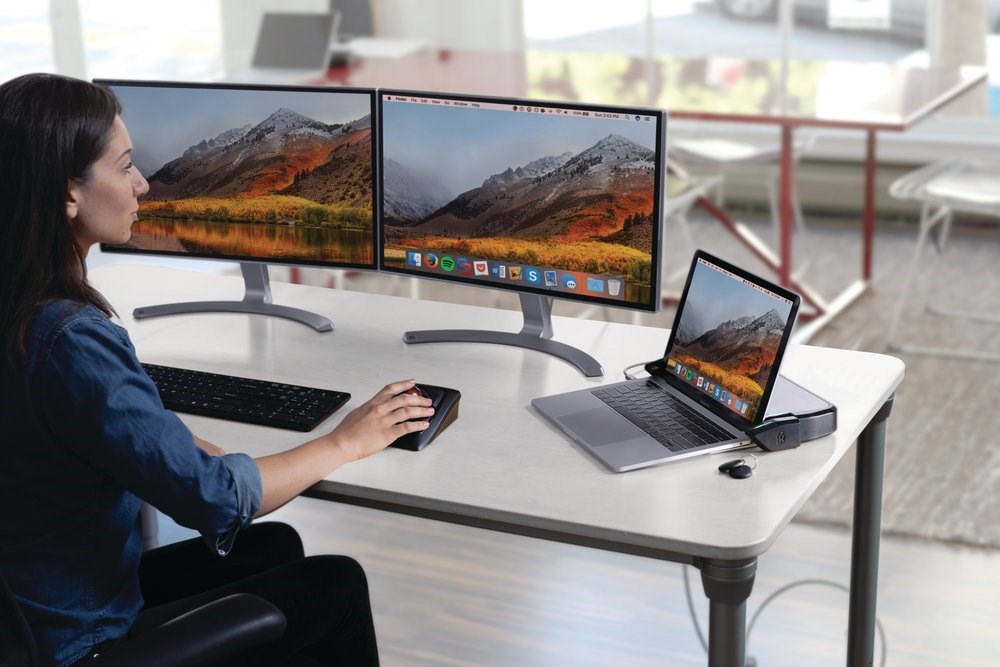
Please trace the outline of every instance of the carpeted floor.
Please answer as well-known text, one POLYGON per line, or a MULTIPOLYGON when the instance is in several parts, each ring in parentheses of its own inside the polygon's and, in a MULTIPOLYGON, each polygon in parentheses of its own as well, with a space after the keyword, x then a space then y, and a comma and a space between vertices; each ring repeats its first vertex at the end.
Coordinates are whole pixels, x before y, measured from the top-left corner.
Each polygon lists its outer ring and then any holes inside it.
MULTIPOLYGON (((872 289, 812 339, 812 344, 892 354, 906 362, 906 376, 896 396, 888 425, 882 525, 884 533, 983 547, 1000 548, 1000 392, 1000 363, 900 353, 887 347, 888 328, 899 298, 915 245, 915 228, 901 223, 882 223, 876 238, 872 289)), ((1000 324, 941 316, 927 312, 927 306, 1000 316, 1000 227, 958 226, 943 253, 925 250, 894 343, 968 350, 1000 355, 1000 324)), ((861 242, 857 224, 815 220, 796 244, 798 258, 805 263, 804 280, 830 298, 859 275, 861 242)), ((804 507, 796 520, 810 523, 850 526, 853 507, 854 456, 850 452, 804 507)), ((707 220, 695 225, 696 241, 711 250, 732 255, 752 267, 756 260, 707 220)), ((760 235, 769 237, 770 229, 759 227, 760 235)))
MULTIPOLYGON (((889 351, 906 362, 906 378, 898 391, 888 426, 882 529, 888 533, 1000 549, 1000 368, 1000 362, 953 359, 889 351)), ((943 254, 928 251, 911 288, 911 293, 894 343, 975 351, 1000 356, 1000 322, 985 322, 928 313, 927 306, 1000 317, 1000 234, 994 230, 965 230, 952 238, 943 254)), ((902 277, 912 252, 914 234, 895 232, 879 234, 877 260, 879 269, 873 291, 813 339, 815 344, 850 348, 857 341, 861 350, 886 352, 886 331, 902 285, 902 277)), ((853 456, 842 461, 801 512, 800 521, 849 525, 854 464, 853 456)))
MULTIPOLYGON (((884 533, 983 547, 1000 548, 1000 396, 1000 362, 965 360, 896 352, 887 347, 887 333, 913 253, 916 234, 913 224, 881 222, 875 245, 872 289, 813 338, 811 344, 892 354, 906 362, 906 376, 897 394, 888 426, 882 524, 884 533)), ((1000 228, 959 224, 943 253, 925 250, 894 343, 979 351, 1000 356, 1000 324, 937 315, 927 312, 927 306, 1000 316, 1000 228)), ((804 279, 826 297, 831 297, 860 274, 860 235, 857 223, 813 220, 807 233, 796 242, 797 256, 805 264, 804 279)), ((796 519, 808 523, 850 526, 853 507, 854 455, 850 452, 804 507, 796 519)), ((754 267, 756 260, 710 221, 695 224, 696 242, 754 267)), ((769 239, 771 230, 761 225, 760 234, 769 239)))

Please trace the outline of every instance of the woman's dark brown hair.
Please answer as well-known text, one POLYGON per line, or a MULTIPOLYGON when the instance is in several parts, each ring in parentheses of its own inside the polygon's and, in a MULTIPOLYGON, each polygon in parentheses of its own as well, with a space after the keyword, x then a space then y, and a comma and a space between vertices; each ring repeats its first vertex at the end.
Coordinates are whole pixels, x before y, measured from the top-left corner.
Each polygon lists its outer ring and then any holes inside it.
POLYGON ((111 307, 86 281, 84 258, 87 250, 78 246, 66 215, 66 199, 70 180, 86 182, 92 165, 103 152, 120 105, 111 92, 92 83, 51 74, 27 74, 0 85, 0 350, 2 367, 9 369, 24 362, 26 336, 31 320, 40 306, 55 299, 70 299, 82 304, 92 304, 110 315, 111 307))

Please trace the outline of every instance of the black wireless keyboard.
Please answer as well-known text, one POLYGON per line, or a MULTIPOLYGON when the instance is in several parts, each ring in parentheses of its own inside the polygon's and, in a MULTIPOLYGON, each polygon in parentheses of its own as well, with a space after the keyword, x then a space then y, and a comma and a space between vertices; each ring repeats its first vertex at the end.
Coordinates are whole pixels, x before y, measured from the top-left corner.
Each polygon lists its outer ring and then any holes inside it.
POLYGON ((156 384, 165 407, 170 410, 204 416, 306 432, 311 430, 350 399, 350 393, 293 385, 143 363, 143 367, 156 384))

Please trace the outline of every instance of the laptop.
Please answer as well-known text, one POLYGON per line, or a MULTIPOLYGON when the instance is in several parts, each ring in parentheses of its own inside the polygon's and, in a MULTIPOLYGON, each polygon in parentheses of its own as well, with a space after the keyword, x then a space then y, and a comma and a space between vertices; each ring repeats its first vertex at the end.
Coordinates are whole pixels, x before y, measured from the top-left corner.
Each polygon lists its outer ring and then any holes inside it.
POLYGON ((340 19, 340 12, 320 14, 265 12, 262 17, 255 45, 250 68, 230 75, 228 79, 254 83, 300 83, 321 79, 326 73, 333 50, 333 43, 337 38, 340 19))
POLYGON ((612 471, 621 472, 750 445, 747 430, 763 421, 799 305, 799 296, 703 251, 695 252, 663 357, 645 364, 649 377, 533 399, 532 406, 612 471))

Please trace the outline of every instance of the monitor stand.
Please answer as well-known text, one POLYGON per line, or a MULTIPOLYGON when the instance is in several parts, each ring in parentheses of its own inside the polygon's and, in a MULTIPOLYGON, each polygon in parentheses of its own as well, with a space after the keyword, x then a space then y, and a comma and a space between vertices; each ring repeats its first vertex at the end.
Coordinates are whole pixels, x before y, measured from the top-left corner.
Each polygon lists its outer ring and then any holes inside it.
POLYGON ((245 294, 242 301, 216 301, 184 302, 136 308, 133 312, 133 317, 138 320, 153 317, 177 314, 215 312, 228 312, 269 315, 293 320, 311 327, 319 332, 332 331, 334 327, 329 319, 313 312, 291 307, 272 304, 267 264, 241 262, 240 265, 245 285, 245 294))
POLYGON ((566 344, 550 340, 553 334, 551 320, 552 298, 540 295, 519 294, 524 323, 520 333, 514 333, 486 330, 468 330, 462 329, 409 331, 404 334, 403 339, 407 344, 441 342, 479 342, 510 345, 536 350, 558 357, 574 365, 587 377, 603 377, 603 370, 598 361, 584 351, 566 344))

